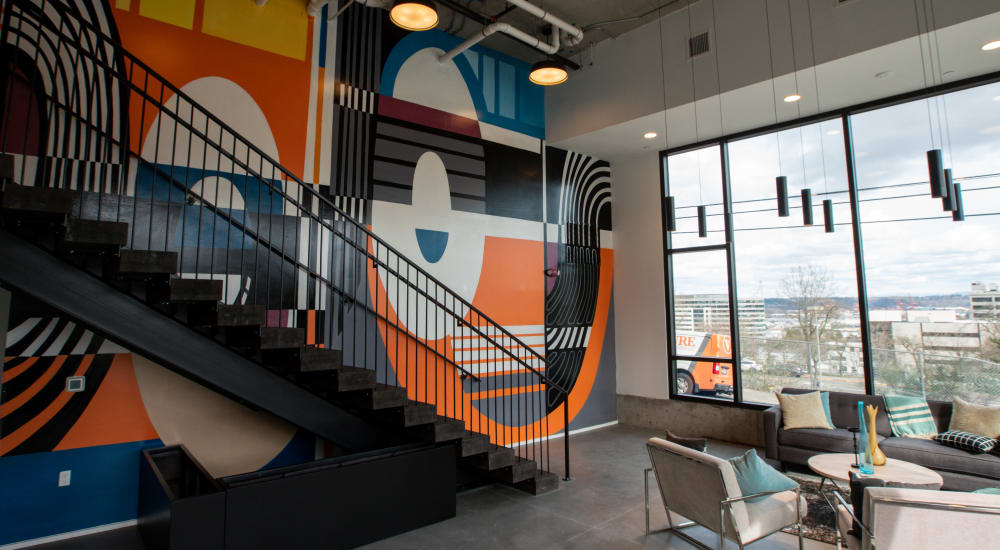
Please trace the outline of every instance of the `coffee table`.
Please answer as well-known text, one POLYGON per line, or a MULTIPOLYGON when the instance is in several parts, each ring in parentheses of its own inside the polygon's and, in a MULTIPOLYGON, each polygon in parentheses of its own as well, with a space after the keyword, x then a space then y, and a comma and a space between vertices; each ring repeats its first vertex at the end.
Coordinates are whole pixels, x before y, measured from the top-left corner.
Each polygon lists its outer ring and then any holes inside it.
MULTIPOLYGON (((856 460, 856 455, 852 453, 831 453, 815 455, 808 460, 809 468, 821 477, 819 489, 820 494, 833 511, 835 518, 837 513, 836 503, 827 496, 824 487, 828 480, 835 489, 840 489, 836 481, 849 482, 850 478, 849 472, 860 473, 858 469, 850 467, 856 460)), ((873 475, 865 476, 885 481, 916 485, 935 486, 938 490, 943 484, 943 478, 937 473, 927 468, 901 460, 888 458, 886 464, 881 466, 875 466, 873 475)), ((841 548, 841 535, 839 530, 835 527, 838 550, 841 548)))

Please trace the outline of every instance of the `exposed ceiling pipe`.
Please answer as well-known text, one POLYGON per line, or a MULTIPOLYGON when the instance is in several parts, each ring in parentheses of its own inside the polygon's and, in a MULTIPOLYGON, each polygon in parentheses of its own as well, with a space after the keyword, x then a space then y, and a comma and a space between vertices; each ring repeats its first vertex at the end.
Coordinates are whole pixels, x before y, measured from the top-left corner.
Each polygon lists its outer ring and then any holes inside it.
MULTIPOLYGON (((331 0, 310 0, 306 9, 308 15, 313 16, 319 15, 323 7, 328 4, 331 0)), ((379 8, 388 9, 392 5, 392 0, 353 0, 353 3, 359 4, 375 8, 379 8)), ((333 19, 343 11, 352 2, 348 2, 343 8, 335 13, 330 19, 333 19)))
POLYGON ((554 28, 551 34, 551 43, 546 43, 538 38, 528 34, 507 23, 500 22, 488 25, 468 39, 450 51, 438 56, 441 62, 449 61, 464 51, 496 32, 501 32, 519 40, 530 46, 548 54, 555 54, 560 48, 560 31, 554 28))

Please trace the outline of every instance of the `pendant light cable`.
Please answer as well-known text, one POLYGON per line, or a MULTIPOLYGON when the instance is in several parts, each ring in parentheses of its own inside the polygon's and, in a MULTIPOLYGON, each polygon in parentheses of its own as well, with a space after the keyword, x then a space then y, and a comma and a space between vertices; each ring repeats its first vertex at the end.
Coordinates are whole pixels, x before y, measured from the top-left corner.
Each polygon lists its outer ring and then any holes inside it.
MULTIPOLYGON (((927 61, 924 54, 923 41, 920 22, 920 8, 918 7, 917 0, 913 0, 916 27, 918 43, 918 47, 921 59, 922 75, 925 89, 929 87, 927 72, 928 74, 927 61)), ((935 148, 933 124, 931 111, 930 100, 924 100, 926 105, 930 142, 930 150, 935 148)), ((930 49, 929 41, 930 37, 928 32, 928 49, 930 49)), ((928 56, 931 54, 928 51, 928 56)))
MULTIPOLYGON (((772 43, 770 19, 769 18, 769 0, 764 0, 765 14, 765 18, 767 29, 768 40, 769 60, 771 80, 772 96, 775 124, 778 123, 777 101, 775 79, 773 51, 772 43)), ((782 171, 780 136, 780 132, 775 132, 777 148, 778 164, 778 174, 780 175, 782 171)))
MULTIPOLYGON (((820 87, 818 81, 818 62, 816 58, 814 29, 811 8, 811 2, 807 2, 807 12, 809 19, 809 24, 812 60, 813 64, 814 79, 817 107, 817 113, 822 111, 820 100, 820 87)), ((824 133, 822 127, 822 121, 817 126, 818 130, 822 161, 824 188, 824 195, 829 195, 825 152, 824 133)))
POLYGON ((720 135, 725 137, 726 133, 724 126, 724 122, 722 102, 722 95, 723 91, 721 83, 721 78, 719 40, 719 36, 717 30, 717 15, 716 8, 717 0, 712 0, 712 28, 713 42, 715 47, 717 87, 717 93, 720 121, 720 135))
MULTIPOLYGON (((935 100, 940 99, 941 107, 943 111, 943 128, 939 123, 939 131, 943 133, 942 144, 947 143, 947 149, 949 165, 953 166, 954 162, 952 152, 952 148, 950 127, 947 103, 947 94, 943 94, 939 96, 935 96, 935 100)), ((940 83, 944 85, 944 72, 940 49, 939 35, 936 22, 936 12, 934 8, 933 2, 931 2, 930 7, 931 18, 933 26, 934 44, 938 62, 938 69, 940 73, 940 83)))
MULTIPOLYGON (((700 134, 697 111, 697 96, 695 76, 695 59, 690 57, 689 61, 691 69, 692 93, 692 102, 694 113, 694 121, 696 136, 696 141, 700 141, 700 134)), ((699 199, 699 204, 703 204, 702 178, 701 167, 701 150, 697 150, 696 156, 698 171, 699 199)), ((688 0, 687 10, 688 34, 689 46, 692 36, 692 8, 693 0, 688 0)))

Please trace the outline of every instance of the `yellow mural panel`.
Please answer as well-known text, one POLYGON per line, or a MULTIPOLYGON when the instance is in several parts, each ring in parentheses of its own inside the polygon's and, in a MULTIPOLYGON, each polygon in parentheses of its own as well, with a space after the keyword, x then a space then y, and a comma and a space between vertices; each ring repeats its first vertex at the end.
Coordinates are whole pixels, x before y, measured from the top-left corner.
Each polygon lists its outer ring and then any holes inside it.
POLYGON ((255 3, 248 0, 205 0, 203 16, 202 31, 207 34, 274 53, 305 61, 307 45, 308 25, 308 16, 305 11, 306 2, 299 0, 270 0, 264 7, 258 7, 255 3))
POLYGON ((189 29, 193 28, 196 0, 142 0, 140 4, 139 11, 140 15, 166 23, 189 29))

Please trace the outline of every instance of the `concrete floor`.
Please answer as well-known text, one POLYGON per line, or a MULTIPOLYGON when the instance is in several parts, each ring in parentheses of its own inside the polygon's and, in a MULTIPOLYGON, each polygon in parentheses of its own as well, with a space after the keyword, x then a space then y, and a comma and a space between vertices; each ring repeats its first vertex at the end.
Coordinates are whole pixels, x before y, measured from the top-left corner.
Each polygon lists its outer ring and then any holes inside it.
MULTIPOLYGON (((666 516, 651 477, 651 536, 644 536, 644 510, 642 470, 650 464, 644 441, 658 433, 648 429, 615 426, 571 437, 571 471, 574 479, 553 493, 533 497, 511 488, 497 485, 462 493, 458 497, 458 509, 456 518, 362 547, 366 550, 459 548, 463 547, 509 549, 618 549, 647 548, 691 549, 695 547, 674 534, 660 531, 666 527, 666 516)), ((783 533, 778 533, 750 546, 754 550, 791 550, 797 548, 797 537, 783 533)), ((744 452, 746 447, 712 441, 708 451, 724 459, 744 452)), ((696 526, 688 531, 696 538, 714 548, 718 540, 715 534, 696 526)), ((555 440, 551 450, 553 467, 561 475, 562 453, 561 440, 555 440)), ((805 548, 809 550, 829 550, 834 546, 806 539, 805 548)), ((727 548, 738 548, 735 543, 727 542, 727 548)))
MULTIPOLYGON (((455 518, 366 546, 364 550, 477 548, 492 549, 631 549, 635 548, 684 549, 696 548, 677 536, 660 530, 666 528, 666 517, 651 477, 651 535, 645 537, 642 471, 649 463, 644 441, 658 433, 648 429, 615 426, 571 437, 571 465, 574 481, 562 484, 557 491, 536 498, 509 487, 495 485, 458 494, 458 512, 455 518)), ((144 548, 135 526, 113 531, 37 546, 32 550, 140 550, 144 548)), ((778 533, 749 546, 754 550, 793 550, 797 548, 797 537, 778 533)), ((742 453, 747 447, 711 441, 708 451, 715 455, 726 458, 742 453)), ((687 532, 715 548, 718 538, 708 530, 696 526, 687 532)), ((562 474, 562 440, 553 440, 551 459, 557 473, 562 474)), ((806 550, 831 550, 834 546, 805 539, 806 550)), ((727 541, 727 549, 735 549, 738 545, 727 541)))

